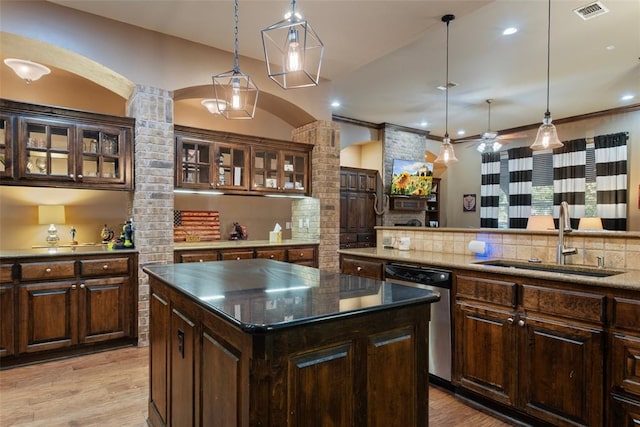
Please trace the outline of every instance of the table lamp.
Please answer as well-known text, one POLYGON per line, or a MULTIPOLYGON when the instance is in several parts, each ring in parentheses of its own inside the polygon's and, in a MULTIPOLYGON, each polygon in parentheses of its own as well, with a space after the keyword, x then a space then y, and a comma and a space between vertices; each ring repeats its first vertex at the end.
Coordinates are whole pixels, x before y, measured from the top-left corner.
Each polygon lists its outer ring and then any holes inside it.
POLYGON ((555 228, 554 220, 552 215, 531 215, 528 219, 527 226, 527 230, 554 230, 555 228))
POLYGON ((47 205, 43 206, 38 206, 38 216, 39 224, 50 224, 46 241, 49 246, 53 247, 57 245, 59 241, 55 224, 65 224, 66 220, 65 215, 65 207, 62 205, 47 205))
POLYGON ((579 230, 602 230, 603 226, 602 221, 600 217, 584 217, 580 219, 578 227, 579 230))

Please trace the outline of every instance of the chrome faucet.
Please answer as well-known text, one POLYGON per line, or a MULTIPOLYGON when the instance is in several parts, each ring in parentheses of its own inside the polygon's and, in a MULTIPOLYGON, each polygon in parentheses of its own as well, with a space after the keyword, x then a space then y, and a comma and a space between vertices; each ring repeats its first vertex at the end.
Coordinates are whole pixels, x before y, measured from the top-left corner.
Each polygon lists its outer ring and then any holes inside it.
POLYGON ((570 216, 568 210, 569 207, 567 201, 562 201, 560 206, 559 217, 559 228, 558 243, 556 253, 556 263, 559 265, 565 265, 565 255, 577 254, 577 248, 566 248, 564 244, 564 234, 572 231, 570 220, 570 216))

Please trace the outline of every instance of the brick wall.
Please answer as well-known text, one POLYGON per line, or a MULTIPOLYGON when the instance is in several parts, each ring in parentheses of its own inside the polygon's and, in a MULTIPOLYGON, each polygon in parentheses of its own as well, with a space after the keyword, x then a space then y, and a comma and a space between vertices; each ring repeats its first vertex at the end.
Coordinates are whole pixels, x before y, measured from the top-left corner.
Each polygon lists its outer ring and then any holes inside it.
MULTIPOLYGON (((134 164, 135 187, 128 213, 133 218, 135 231, 135 243, 139 253, 139 265, 161 262, 171 262, 173 258, 173 211, 174 161, 173 110, 172 92, 161 89, 138 85, 127 104, 127 115, 136 119, 135 132, 134 164)), ((139 268, 138 293, 138 341, 140 346, 149 345, 149 292, 148 277, 139 268)))

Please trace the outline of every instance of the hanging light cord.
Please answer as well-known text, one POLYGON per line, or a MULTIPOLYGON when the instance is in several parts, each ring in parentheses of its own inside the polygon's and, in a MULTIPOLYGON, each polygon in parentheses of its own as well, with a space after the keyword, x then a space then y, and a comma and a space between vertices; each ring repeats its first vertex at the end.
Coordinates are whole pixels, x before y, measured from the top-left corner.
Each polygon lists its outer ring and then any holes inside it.
POLYGON ((235 39, 234 44, 233 73, 239 73, 239 65, 238 52, 239 48, 238 37, 238 12, 239 8, 238 4, 238 0, 235 0, 234 23, 234 35, 235 39))
POLYGON ((549 87, 550 77, 550 38, 551 16, 551 0, 548 0, 548 19, 547 50, 547 101, 546 108, 545 117, 550 117, 551 115, 549 109, 549 103, 550 91, 549 87))
POLYGON ((446 39, 446 69, 445 92, 445 138, 449 138, 448 129, 448 115, 449 81, 449 26, 451 18, 448 14, 444 19, 446 19, 447 30, 446 39))

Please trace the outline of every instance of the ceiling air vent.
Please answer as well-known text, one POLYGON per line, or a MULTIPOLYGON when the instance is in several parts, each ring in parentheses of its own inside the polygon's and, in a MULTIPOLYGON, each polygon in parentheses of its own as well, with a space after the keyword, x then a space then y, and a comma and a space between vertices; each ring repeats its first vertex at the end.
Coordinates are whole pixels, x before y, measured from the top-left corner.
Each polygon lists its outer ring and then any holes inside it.
POLYGON ((588 20, 609 12, 609 10, 601 1, 594 2, 573 10, 578 16, 584 20, 588 20))

